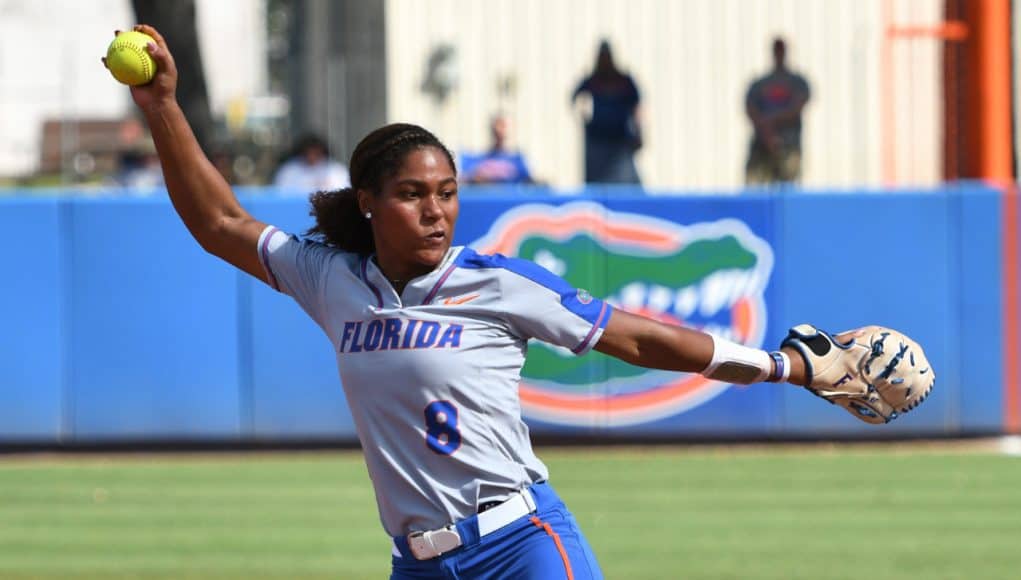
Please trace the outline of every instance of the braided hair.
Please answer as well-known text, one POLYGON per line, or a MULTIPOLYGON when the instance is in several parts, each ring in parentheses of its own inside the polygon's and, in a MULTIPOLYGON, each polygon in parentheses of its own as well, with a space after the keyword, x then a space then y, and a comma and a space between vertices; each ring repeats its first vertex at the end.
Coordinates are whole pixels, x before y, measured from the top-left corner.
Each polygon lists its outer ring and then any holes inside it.
POLYGON ((456 174, 456 167, 452 154, 437 137, 422 127, 412 124, 396 123, 381 127, 371 132, 358 143, 351 157, 349 169, 352 187, 331 191, 319 191, 310 196, 311 208, 310 215, 315 218, 315 225, 305 233, 329 246, 363 255, 375 253, 375 244, 369 220, 361 213, 356 192, 364 189, 377 197, 381 192, 384 178, 396 175, 409 152, 419 149, 433 147, 443 152, 456 174))

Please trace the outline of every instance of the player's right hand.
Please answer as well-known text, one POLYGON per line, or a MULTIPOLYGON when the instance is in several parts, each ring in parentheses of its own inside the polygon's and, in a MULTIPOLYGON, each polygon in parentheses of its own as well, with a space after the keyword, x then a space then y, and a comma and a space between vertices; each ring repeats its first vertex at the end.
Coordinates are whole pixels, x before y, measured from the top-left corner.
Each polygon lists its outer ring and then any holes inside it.
POLYGON ((164 105, 174 103, 176 96, 176 91, 178 76, 176 65, 165 40, 159 32, 150 25, 140 24, 133 27, 134 31, 140 32, 148 35, 155 40, 155 44, 150 43, 147 47, 149 53, 156 63, 156 72, 152 81, 146 84, 130 87, 132 97, 138 107, 145 112, 154 111, 164 105))

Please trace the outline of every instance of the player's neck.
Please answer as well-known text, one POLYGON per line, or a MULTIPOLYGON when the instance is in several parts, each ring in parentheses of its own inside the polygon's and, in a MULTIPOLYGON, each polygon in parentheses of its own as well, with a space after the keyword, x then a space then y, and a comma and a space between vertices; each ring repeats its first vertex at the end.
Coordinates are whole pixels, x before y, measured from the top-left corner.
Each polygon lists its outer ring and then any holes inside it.
POLYGON ((419 265, 402 267, 393 265, 386 262, 386 260, 380 260, 378 254, 372 258, 383 275, 398 294, 401 294, 409 282, 413 279, 431 272, 434 268, 429 268, 423 265, 419 265))
POLYGON ((407 286, 408 280, 397 279, 386 276, 386 278, 397 294, 401 295, 406 286, 407 286))

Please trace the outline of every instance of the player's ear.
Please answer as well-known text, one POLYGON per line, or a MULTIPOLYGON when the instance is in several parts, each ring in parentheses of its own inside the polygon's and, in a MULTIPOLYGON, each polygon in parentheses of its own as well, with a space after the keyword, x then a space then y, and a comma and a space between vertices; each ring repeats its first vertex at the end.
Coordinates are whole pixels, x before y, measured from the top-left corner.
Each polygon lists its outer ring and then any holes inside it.
POLYGON ((373 197, 371 193, 363 189, 358 189, 356 192, 357 201, 360 213, 364 214, 371 211, 372 207, 371 201, 373 197))

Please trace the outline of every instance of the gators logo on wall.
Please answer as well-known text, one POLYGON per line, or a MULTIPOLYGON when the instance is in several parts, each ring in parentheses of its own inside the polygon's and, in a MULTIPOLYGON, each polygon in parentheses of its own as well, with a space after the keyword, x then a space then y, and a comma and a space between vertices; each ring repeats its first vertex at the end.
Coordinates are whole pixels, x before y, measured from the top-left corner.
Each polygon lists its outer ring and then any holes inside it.
MULTIPOLYGON (((683 323, 755 348, 761 346, 766 323, 764 292, 772 270, 773 258, 769 244, 754 234, 742 221, 728 219, 685 226, 644 215, 613 212, 593 202, 577 202, 559 206, 532 204, 519 206, 501 215, 483 238, 470 245, 482 253, 497 253, 529 259, 556 273, 577 288, 582 302, 593 294, 618 308, 674 323, 683 323)), ((594 351, 580 358, 568 350, 532 340, 520 387, 523 412, 529 417, 556 424, 579 426, 622 426, 638 424, 676 415, 710 400, 730 386, 695 375, 638 368, 594 351)))

